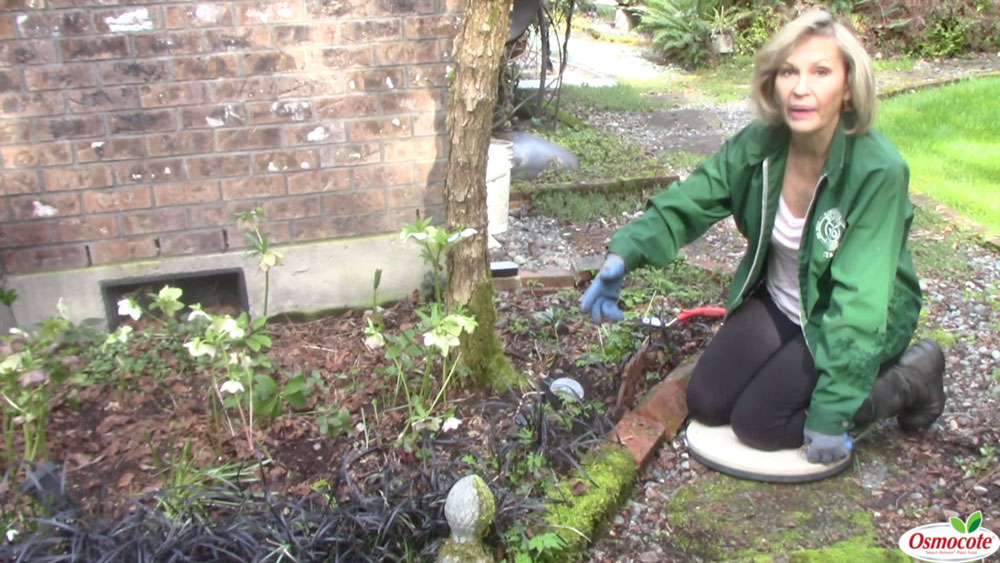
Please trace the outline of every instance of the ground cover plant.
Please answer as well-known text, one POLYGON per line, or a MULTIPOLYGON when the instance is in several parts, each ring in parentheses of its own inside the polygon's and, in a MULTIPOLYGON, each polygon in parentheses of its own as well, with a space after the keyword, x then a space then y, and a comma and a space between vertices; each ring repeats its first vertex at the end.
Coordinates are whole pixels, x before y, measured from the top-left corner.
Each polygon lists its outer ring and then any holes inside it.
POLYGON ((995 188, 1000 182, 1000 169, 995 165, 1000 159, 1000 100, 995 94, 1000 85, 1000 77, 968 81, 893 98, 881 104, 877 126, 899 149, 910 165, 912 188, 941 202, 965 216, 989 227, 993 233, 1000 233, 1000 207, 995 196, 995 188), (976 111, 963 111, 974 107, 976 111))

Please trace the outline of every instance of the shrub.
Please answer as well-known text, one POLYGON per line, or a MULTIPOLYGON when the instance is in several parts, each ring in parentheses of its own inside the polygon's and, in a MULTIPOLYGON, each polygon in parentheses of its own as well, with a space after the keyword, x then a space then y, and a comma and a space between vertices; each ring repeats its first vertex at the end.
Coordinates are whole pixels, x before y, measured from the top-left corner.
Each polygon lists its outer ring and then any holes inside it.
POLYGON ((710 44, 712 31, 711 24, 711 10, 714 6, 709 2, 703 2, 699 0, 647 0, 646 4, 647 12, 643 17, 638 29, 650 33, 653 46, 668 59, 690 69, 706 66, 710 62, 711 56, 710 44))

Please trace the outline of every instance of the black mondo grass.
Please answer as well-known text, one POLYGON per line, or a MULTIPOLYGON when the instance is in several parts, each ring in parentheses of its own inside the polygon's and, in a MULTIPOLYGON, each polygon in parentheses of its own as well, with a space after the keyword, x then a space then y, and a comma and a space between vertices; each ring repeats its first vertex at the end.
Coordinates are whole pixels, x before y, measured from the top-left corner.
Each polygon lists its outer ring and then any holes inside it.
MULTIPOLYGON (((507 552, 511 529, 524 538, 525 530, 542 529, 548 489, 564 473, 580 469, 579 459, 593 445, 604 441, 613 424, 599 408, 588 403, 557 404, 541 390, 521 394, 512 390, 507 400, 485 401, 474 408, 485 422, 482 435, 457 432, 419 437, 417 454, 403 459, 394 446, 379 446, 347 452, 325 481, 329 484, 302 496, 281 497, 270 490, 267 479, 220 481, 213 486, 167 488, 130 500, 113 516, 84 515, 67 496, 48 496, 49 504, 27 502, 23 485, 20 499, 9 498, 16 487, 5 486, 0 495, 0 524, 17 523, 20 534, 11 541, 0 538, 0 562, 279 562, 335 562, 432 561, 449 531, 444 515, 445 500, 452 484, 465 474, 478 473, 488 482, 496 498, 496 516, 486 539, 500 557, 507 552)), ((34 485, 65 494, 65 474, 50 469, 34 485)))

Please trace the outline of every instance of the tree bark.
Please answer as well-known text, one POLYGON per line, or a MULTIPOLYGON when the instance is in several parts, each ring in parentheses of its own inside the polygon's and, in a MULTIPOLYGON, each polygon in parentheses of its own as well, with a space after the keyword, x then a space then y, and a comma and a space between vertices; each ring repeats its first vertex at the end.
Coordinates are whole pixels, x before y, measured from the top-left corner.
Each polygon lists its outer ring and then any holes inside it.
POLYGON ((449 147, 445 186, 446 223, 449 232, 468 226, 477 229, 477 235, 451 248, 447 256, 448 288, 446 299, 449 309, 459 305, 466 306, 478 322, 478 328, 471 336, 462 340, 463 358, 475 381, 482 384, 497 383, 498 371, 512 371, 494 334, 495 310, 489 269, 486 194, 486 165, 497 95, 500 65, 509 25, 510 0, 468 0, 461 29, 455 41, 455 69, 450 91, 447 120, 449 147))

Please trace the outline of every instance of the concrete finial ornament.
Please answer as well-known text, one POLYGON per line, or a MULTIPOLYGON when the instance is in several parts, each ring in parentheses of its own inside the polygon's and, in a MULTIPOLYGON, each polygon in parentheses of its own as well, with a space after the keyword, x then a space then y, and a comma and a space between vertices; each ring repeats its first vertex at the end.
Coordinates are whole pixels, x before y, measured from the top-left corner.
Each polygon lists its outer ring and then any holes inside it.
POLYGON ((486 554, 481 542, 481 537, 495 517, 495 497, 485 481, 479 475, 467 475, 456 482, 450 490, 445 503, 445 516, 451 530, 451 536, 443 545, 437 559, 438 563, 476 563, 493 561, 486 554))

